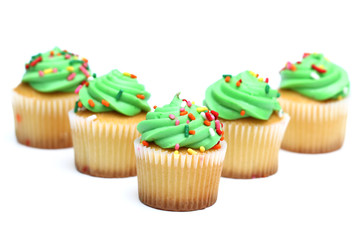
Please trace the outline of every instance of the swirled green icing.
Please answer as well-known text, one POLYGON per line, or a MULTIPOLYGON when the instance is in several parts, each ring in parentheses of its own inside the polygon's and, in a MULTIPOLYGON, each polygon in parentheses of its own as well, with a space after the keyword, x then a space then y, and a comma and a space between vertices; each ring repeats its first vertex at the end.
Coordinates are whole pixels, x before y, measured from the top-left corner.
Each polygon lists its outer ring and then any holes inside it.
POLYGON ((66 51, 62 51, 56 47, 53 50, 35 55, 26 66, 26 72, 23 77, 22 82, 28 83, 31 87, 40 92, 71 92, 75 90, 77 86, 81 84, 82 81, 86 80, 90 73, 87 62, 87 60, 78 59, 78 56, 72 53, 66 51), (81 72, 80 68, 86 69, 81 72))
POLYGON ((224 77, 208 87, 205 94, 204 106, 205 105, 218 112, 222 119, 233 120, 242 118, 251 117, 258 119, 265 120, 269 119, 274 110, 280 110, 281 108, 277 100, 279 93, 275 90, 270 88, 268 84, 260 78, 257 78, 253 72, 249 71, 245 71, 235 76, 227 75, 230 76, 230 80, 226 81, 224 77))
POLYGON ((119 72, 118 70, 114 70, 107 74, 90 81, 88 86, 84 85, 79 92, 79 97, 83 106, 90 111, 95 112, 101 112, 116 111, 128 116, 134 116, 142 111, 150 111, 151 109, 147 102, 150 97, 150 93, 146 92, 144 86, 138 83, 136 76, 119 72))
POLYGON ((348 96, 350 85, 347 74, 343 69, 328 60, 321 54, 304 54, 303 60, 294 64, 288 63, 284 69, 280 72, 281 78, 280 89, 289 89, 297 92, 305 96, 319 101, 331 99, 338 99, 348 96))
POLYGON ((162 107, 157 107, 154 112, 147 112, 146 119, 138 124, 137 128, 141 135, 141 139, 149 142, 153 142, 162 148, 175 148, 176 144, 179 144, 179 147, 185 147, 199 149, 202 145, 206 150, 213 147, 220 141, 222 132, 222 126, 215 118, 211 121, 209 126, 204 124, 205 118, 201 115, 202 111, 207 112, 205 109, 201 110, 198 105, 191 104, 191 106, 183 106, 186 101, 181 100, 177 94, 173 99, 170 104, 165 105, 162 107), (180 115, 182 106, 187 114, 180 115), (194 134, 188 134, 187 131, 191 131, 194 130, 194 134), (191 120, 190 113, 194 116, 195 120, 191 120), (216 131, 216 125, 219 125, 219 132, 216 131), (173 119, 169 118, 172 113, 173 119))

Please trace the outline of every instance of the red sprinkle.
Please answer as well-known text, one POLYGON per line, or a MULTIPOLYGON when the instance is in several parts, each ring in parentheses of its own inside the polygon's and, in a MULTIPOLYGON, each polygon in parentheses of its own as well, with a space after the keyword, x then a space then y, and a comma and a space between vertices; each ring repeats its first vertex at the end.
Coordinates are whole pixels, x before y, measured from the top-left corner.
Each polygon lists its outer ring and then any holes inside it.
POLYGON ((268 83, 269 81, 269 79, 267 77, 265 80, 265 83, 268 83))
POLYGON ((137 78, 137 76, 132 74, 130 74, 130 77, 133 78, 137 78))
POLYGON ((213 119, 209 112, 205 112, 205 114, 206 118, 210 121, 214 120, 213 119))
POLYGON ((186 111, 182 111, 181 113, 180 111, 180 116, 186 115, 188 112, 186 111))
POLYGON ((192 113, 189 113, 188 116, 191 120, 195 120, 196 119, 192 113))
POLYGON ((78 106, 79 108, 83 107, 83 105, 81 101, 78 102, 78 106))
POLYGON ((142 143, 144 146, 148 147, 149 145, 149 143, 147 141, 143 140, 142 143))
POLYGON ((224 140, 224 136, 223 135, 220 139, 220 141, 223 141, 224 140))
POLYGON ((191 130, 190 129, 189 134, 194 135, 195 135, 195 130, 191 130))
POLYGON ((226 76, 225 79, 226 82, 229 82, 231 78, 229 77, 231 76, 226 76))
POLYGON ((240 86, 242 82, 241 78, 240 80, 236 82, 236 86, 239 87, 240 87, 240 86))
POLYGON ((240 115, 243 116, 245 115, 245 111, 243 110, 241 110, 240 115))
POLYGON ((158 107, 156 105, 152 107, 155 109, 158 107))
POLYGON ((90 100, 89 98, 88 103, 92 108, 93 106, 94 108, 95 104, 91 98, 90 100))
POLYGON ((110 104, 108 104, 110 103, 105 100, 103 98, 101 102, 104 106, 109 107, 110 104))
POLYGON ((217 120, 219 115, 219 113, 213 110, 211 110, 211 115, 212 113, 215 118, 215 120, 217 120))
POLYGON ((145 96, 141 94, 136 95, 137 97, 137 98, 141 99, 145 99, 145 96))
POLYGON ((27 69, 29 69, 30 65, 28 64, 26 64, 25 67, 27 69))
POLYGON ((39 62, 42 61, 42 57, 40 55, 39 57, 34 60, 34 61, 29 64, 33 67, 39 62))
POLYGON ((309 53, 304 53, 303 56, 303 58, 305 58, 311 54, 309 53))
POLYGON ((313 69, 320 73, 326 73, 327 71, 328 70, 319 67, 314 64, 312 64, 312 69, 313 69))
POLYGON ((222 135, 222 131, 220 129, 216 129, 216 131, 218 135, 222 135))
POLYGON ((211 148, 216 150, 221 148, 221 145, 220 144, 217 144, 213 147, 211 148))

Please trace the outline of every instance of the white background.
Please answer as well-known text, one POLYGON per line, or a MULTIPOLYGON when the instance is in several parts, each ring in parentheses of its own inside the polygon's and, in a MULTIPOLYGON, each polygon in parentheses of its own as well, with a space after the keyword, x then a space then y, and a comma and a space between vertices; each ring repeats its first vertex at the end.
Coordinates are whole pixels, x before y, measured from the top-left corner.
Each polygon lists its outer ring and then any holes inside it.
POLYGON ((136 238, 165 239, 337 239, 360 239, 360 209, 359 185, 360 181, 359 146, 359 71, 360 67, 359 8, 354 1, 250 1, 246 3, 222 1, 182 1, 175 3, 168 1, 132 1, 128 3, 101 1, 92 2, 62 1, 55 3, 48 1, 26 1, 20 2, 7 0, 0 3, 0 68, 1 72, 0 205, 0 239, 132 239, 136 238), (288 60, 295 61, 300 60, 304 52, 323 52, 330 60, 347 69, 351 83, 350 108, 346 139, 342 149, 333 153, 317 155, 298 154, 280 151, 278 173, 270 178, 250 180, 221 179, 218 200, 215 205, 205 210, 183 213, 169 212, 152 209, 140 203, 137 196, 137 181, 135 177, 123 179, 102 179, 80 174, 74 168, 73 150, 40 150, 18 145, 15 138, 11 102, 11 89, 19 83, 25 70, 24 65, 32 55, 49 50, 55 46, 69 50, 89 59, 90 67, 99 75, 104 74, 115 68, 135 74, 151 94, 150 105, 161 105, 170 101, 176 92, 181 91, 182 97, 201 103, 207 86, 220 78, 224 74, 236 74, 247 69, 255 71, 263 77, 269 77, 271 86, 277 89, 279 82, 279 71, 288 60))

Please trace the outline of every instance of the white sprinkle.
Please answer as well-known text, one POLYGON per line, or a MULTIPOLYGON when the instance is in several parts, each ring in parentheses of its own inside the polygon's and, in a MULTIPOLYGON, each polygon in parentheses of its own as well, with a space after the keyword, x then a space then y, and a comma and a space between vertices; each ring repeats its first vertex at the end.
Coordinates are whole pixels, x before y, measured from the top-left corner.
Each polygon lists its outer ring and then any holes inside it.
POLYGON ((343 92, 344 95, 347 95, 349 91, 349 88, 348 87, 344 87, 343 92))
POLYGON ((96 119, 98 117, 96 115, 92 115, 86 118, 87 121, 92 121, 96 119))
POLYGON ((213 128, 209 128, 210 135, 213 136, 215 135, 215 132, 213 128))
POLYGON ((310 74, 312 78, 317 80, 321 78, 320 77, 316 72, 311 72, 311 74, 310 74))
POLYGON ((182 101, 181 106, 182 107, 184 108, 185 107, 187 103, 184 101, 182 101))
POLYGON ((203 118, 206 119, 207 119, 205 113, 206 112, 202 112, 200 113, 203 118))
POLYGON ((281 119, 283 117, 284 113, 282 109, 281 108, 278 112, 278 115, 281 119))

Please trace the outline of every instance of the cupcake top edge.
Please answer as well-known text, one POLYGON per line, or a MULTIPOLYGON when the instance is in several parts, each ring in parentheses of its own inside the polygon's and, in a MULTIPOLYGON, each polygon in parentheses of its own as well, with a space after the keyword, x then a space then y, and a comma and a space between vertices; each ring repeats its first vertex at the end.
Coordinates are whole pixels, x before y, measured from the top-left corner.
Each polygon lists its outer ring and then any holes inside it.
POLYGON ((350 84, 347 73, 344 69, 328 60, 323 54, 313 53, 305 53, 302 60, 295 63, 287 62, 284 68, 280 72, 281 78, 280 89, 288 89, 299 93, 304 96, 320 101, 332 99, 341 99, 345 97, 349 94, 350 84))
POLYGON ((200 150, 200 152, 211 149, 217 149, 221 148, 220 141, 224 140, 223 124, 218 119, 219 115, 218 113, 205 107, 196 105, 192 102, 185 99, 180 99, 179 94, 176 94, 170 103, 161 107, 154 107, 155 111, 147 113, 146 119, 138 124, 137 129, 141 135, 141 140, 144 145, 148 145, 151 142, 164 149, 174 149, 176 152, 180 148, 188 148, 188 154, 197 154, 196 150, 200 150))
POLYGON ((80 58, 79 55, 72 53, 66 50, 61 50, 58 46, 49 51, 32 56, 29 62, 25 64, 26 71, 22 79, 22 82, 27 83, 34 89, 40 92, 48 93, 53 92, 72 92, 76 89, 78 85, 87 80, 90 76, 91 72, 89 68, 88 60, 85 58, 80 58))
POLYGON ((138 83, 137 76, 127 73, 122 73, 118 70, 114 69, 109 73, 99 77, 94 76, 94 79, 89 81, 84 84, 78 86, 75 92, 79 94, 79 100, 76 102, 74 111, 76 112, 80 109, 84 108, 92 112, 104 112, 115 111, 127 116, 134 116, 138 114, 142 111, 147 112, 151 110, 151 109, 147 102, 151 95, 145 89, 144 85, 138 83))
POLYGON ((219 80, 214 83, 207 88, 205 95, 204 105, 218 112, 222 119, 233 120, 250 117, 262 120, 268 120, 274 111, 280 111, 281 109, 280 105, 277 99, 280 95, 278 91, 271 88, 268 83, 268 79, 260 78, 259 75, 251 71, 244 71, 235 76, 229 75, 225 75, 219 80))

